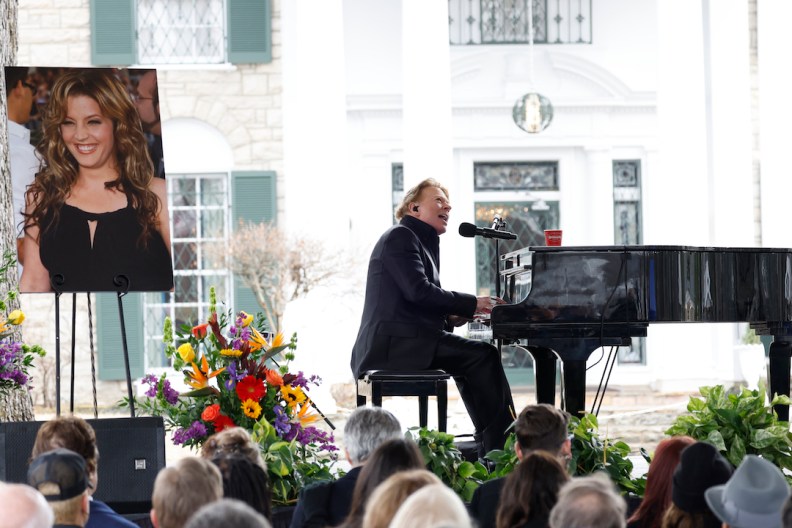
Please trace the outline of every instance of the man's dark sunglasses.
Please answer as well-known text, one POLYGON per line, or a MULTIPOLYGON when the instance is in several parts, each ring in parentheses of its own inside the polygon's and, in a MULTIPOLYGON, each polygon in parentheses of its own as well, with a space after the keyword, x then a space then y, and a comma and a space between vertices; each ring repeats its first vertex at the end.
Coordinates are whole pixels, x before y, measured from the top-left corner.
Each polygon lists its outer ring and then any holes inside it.
POLYGON ((22 84, 26 87, 30 89, 34 94, 36 93, 37 89, 33 84, 26 82, 23 81, 22 84))

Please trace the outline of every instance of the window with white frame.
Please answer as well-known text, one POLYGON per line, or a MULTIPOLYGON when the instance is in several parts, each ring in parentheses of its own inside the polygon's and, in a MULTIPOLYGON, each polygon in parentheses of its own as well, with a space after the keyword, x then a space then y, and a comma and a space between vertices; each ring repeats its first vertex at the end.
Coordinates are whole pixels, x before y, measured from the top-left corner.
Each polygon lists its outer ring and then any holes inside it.
POLYGON ((220 64, 267 63, 272 61, 272 0, 90 0, 91 62, 97 66, 113 66, 139 64, 156 65, 163 64, 220 64))
POLYGON ((231 298, 231 275, 224 266, 222 250, 227 244, 230 230, 229 175, 225 173, 205 174, 169 174, 167 178, 175 288, 173 292, 161 293, 147 293, 144 301, 146 368, 165 366, 167 361, 163 354, 162 333, 162 322, 165 316, 170 316, 175 329, 185 325, 194 325, 209 318, 209 289, 214 286, 219 300, 231 298))
POLYGON ((198 64, 219 63, 224 62, 225 8, 223 0, 139 0, 137 5, 138 59, 141 64, 153 64, 192 63, 198 64))

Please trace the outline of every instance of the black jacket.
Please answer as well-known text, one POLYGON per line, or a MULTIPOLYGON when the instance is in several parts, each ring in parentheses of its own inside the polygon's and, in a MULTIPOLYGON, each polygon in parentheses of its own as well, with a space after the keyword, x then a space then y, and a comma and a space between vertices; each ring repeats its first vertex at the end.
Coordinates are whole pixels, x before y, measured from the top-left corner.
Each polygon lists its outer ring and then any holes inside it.
POLYGON ((471 318, 476 308, 476 296, 441 289, 439 275, 439 236, 432 226, 411 216, 405 216, 400 223, 387 230, 376 244, 370 257, 364 307, 360 329, 352 352, 351 367, 356 379, 366 370, 386 368, 397 370, 419 370, 428 368, 432 361, 438 340, 446 329, 446 317, 452 314, 471 318))
POLYGON ((352 469, 345 475, 338 480, 314 485, 302 490, 290 524, 290 528, 323 528, 327 526, 336 526, 342 523, 348 514, 351 506, 352 497, 357 479, 362 467, 358 466, 352 469))

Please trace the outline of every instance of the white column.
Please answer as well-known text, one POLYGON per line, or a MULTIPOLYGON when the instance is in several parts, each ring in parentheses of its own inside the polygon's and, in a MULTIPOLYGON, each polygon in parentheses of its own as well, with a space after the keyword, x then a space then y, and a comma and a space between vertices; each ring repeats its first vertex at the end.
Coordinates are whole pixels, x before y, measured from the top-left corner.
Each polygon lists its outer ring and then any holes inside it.
POLYGON ((757 0, 758 57, 760 123, 762 238, 764 247, 792 247, 792 237, 789 232, 790 194, 792 187, 790 172, 790 147, 789 128, 792 121, 792 75, 789 69, 789 57, 780 43, 788 41, 788 22, 792 14, 792 2, 780 2, 776 0, 757 0))
MULTIPOLYGON (((346 99, 343 8, 341 0, 287 0, 280 3, 282 8, 284 172, 282 183, 279 223, 288 233, 303 234, 321 241, 331 250, 341 251, 348 247, 350 211, 354 209, 353 199, 360 199, 348 182, 346 99)), ((325 413, 335 412, 335 402, 330 392, 331 384, 350 379, 349 353, 359 319, 355 312, 357 304, 344 297, 316 289, 308 297, 289 303, 283 321, 283 330, 289 335, 296 331, 300 339, 292 369, 323 376, 323 385, 311 388, 310 396, 325 413)))
POLYGON ((349 217, 346 213, 349 189, 345 180, 347 172, 346 91, 345 77, 343 8, 341 0, 301 0, 282 2, 283 45, 284 181, 282 216, 280 224, 290 231, 310 233, 330 243, 347 244, 349 217))
POLYGON ((449 186, 452 181, 452 146, 450 84, 450 64, 447 1, 403 0, 402 8, 403 20, 403 121, 405 190, 427 177, 432 177, 449 186))

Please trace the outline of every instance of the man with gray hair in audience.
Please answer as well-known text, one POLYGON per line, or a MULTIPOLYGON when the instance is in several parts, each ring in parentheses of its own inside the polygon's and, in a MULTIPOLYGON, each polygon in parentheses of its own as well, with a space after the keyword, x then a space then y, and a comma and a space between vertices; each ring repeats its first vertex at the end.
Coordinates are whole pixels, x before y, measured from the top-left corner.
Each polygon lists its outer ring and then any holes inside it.
POLYGON ((224 498, 201 507, 190 519, 184 528, 215 528, 226 526, 237 528, 271 528, 269 521, 246 503, 239 500, 224 498))
POLYGON ((363 465, 374 450, 387 440, 401 438, 403 434, 398 420, 389 412, 379 407, 359 407, 350 416, 344 427, 343 441, 345 454, 352 468, 346 475, 334 482, 322 483, 304 489, 297 504, 289 528, 300 528, 334 526, 341 524, 349 512, 353 493, 357 479, 363 465))
POLYGON ((617 491, 606 473, 597 473, 590 476, 574 478, 562 487, 559 493, 558 501, 551 511, 549 521, 550 528, 626 528, 626 502, 617 491))
POLYGON ((7 505, 0 519, 0 528, 52 528, 54 521, 54 515, 41 492, 28 485, 20 484, 10 484, 0 483, 0 504, 7 505))

